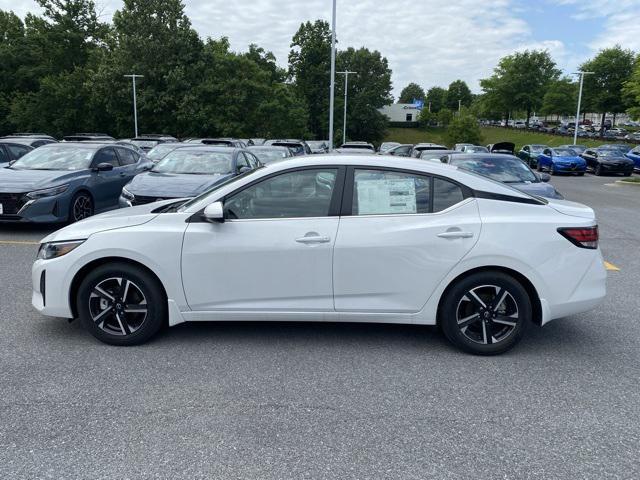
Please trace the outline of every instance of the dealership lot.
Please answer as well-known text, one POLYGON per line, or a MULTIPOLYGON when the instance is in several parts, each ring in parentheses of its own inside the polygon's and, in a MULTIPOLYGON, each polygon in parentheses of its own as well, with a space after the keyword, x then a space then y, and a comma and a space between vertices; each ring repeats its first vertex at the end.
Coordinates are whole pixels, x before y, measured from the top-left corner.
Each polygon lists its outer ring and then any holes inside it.
POLYGON ((520 346, 502 357, 476 358, 455 351, 435 329, 414 326, 310 324, 214 324, 177 326, 147 345, 123 350, 98 343, 77 324, 40 317, 30 306, 30 268, 37 247, 32 243, 47 233, 41 228, 0 226, 0 383, 3 391, 0 418, 0 476, 4 478, 39 477, 69 478, 128 477, 167 478, 180 474, 189 478, 457 478, 475 473, 476 478, 636 478, 640 474, 636 454, 640 444, 640 425, 638 421, 640 346, 637 281, 640 271, 640 223, 636 220, 640 187, 615 185, 617 177, 554 177, 553 183, 567 198, 594 206, 599 218, 603 255, 621 270, 610 272, 608 301, 594 312, 550 323, 543 331, 532 328, 520 346))

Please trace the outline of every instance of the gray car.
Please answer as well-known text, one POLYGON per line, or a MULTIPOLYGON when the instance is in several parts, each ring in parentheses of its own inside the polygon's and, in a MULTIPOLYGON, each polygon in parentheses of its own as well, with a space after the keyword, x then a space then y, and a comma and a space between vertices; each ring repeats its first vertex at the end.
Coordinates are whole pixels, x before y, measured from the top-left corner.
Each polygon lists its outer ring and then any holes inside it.
POLYGON ((266 165, 274 162, 283 160, 294 156, 287 147, 269 146, 260 146, 251 146, 247 148, 250 152, 254 154, 262 164, 266 165))
POLYGON ((562 195, 551 185, 547 182, 551 179, 547 173, 538 175, 534 172, 519 158, 511 155, 501 154, 477 154, 451 154, 443 157, 442 161, 458 167, 509 185, 528 194, 555 199, 563 199, 562 195))
POLYGON ((87 142, 79 143, 68 142, 44 145, 28 153, 5 168, 0 168, 0 222, 34 222, 47 223, 72 221, 78 221, 97 213, 117 208, 119 196, 123 186, 139 173, 151 168, 152 163, 131 149, 120 145, 87 142))
POLYGON ((150 171, 137 176, 121 190, 120 207, 127 207, 146 204, 161 200, 194 197, 217 185, 234 177, 251 171, 261 166, 260 162, 252 153, 245 149, 215 146, 192 146, 174 150, 154 166, 150 171))

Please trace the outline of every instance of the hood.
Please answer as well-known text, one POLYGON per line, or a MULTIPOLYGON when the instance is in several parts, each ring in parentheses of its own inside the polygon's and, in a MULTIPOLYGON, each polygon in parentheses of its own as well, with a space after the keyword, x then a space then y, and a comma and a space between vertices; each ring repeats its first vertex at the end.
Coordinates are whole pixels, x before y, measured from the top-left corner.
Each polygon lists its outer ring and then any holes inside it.
POLYGON ((620 156, 618 157, 610 157, 608 158, 604 157, 598 158, 598 161, 603 164, 612 164, 616 165, 623 164, 633 164, 633 160, 625 156, 620 156))
POLYGON ((196 175, 148 172, 136 176, 126 187, 133 195, 167 198, 179 198, 196 196, 214 185, 229 178, 231 174, 196 175))
POLYGON ((579 164, 586 163, 584 159, 578 156, 555 156, 551 158, 555 161, 564 162, 569 162, 569 163, 573 162, 579 164))
POLYGON ((111 230, 130 227, 144 224, 156 217, 159 213, 152 213, 152 211, 164 205, 174 202, 174 199, 150 204, 115 210, 94 216, 67 226, 51 234, 43 239, 42 242, 73 240, 85 239, 96 233, 111 230))
POLYGON ((532 183, 510 184, 509 185, 525 193, 549 199, 562 199, 562 196, 551 184, 542 182, 532 183))
POLYGON ((11 193, 24 193, 40 189, 48 188, 64 184, 72 179, 77 178, 80 171, 72 171, 30 170, 17 170, 9 168, 0 168, 0 192, 11 193))
POLYGON ((591 219, 595 221, 595 213, 593 209, 582 204, 574 202, 563 200, 553 199, 549 201, 548 205, 555 210, 563 214, 576 217, 591 219))

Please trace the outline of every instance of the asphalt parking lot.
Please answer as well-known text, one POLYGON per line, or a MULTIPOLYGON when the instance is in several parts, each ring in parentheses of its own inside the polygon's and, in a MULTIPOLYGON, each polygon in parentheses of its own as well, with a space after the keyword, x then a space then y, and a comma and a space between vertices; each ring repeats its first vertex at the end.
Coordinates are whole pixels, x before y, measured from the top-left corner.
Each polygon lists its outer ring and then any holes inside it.
POLYGON ((521 345, 501 357, 481 358, 459 353, 434 328, 388 325, 284 324, 196 324, 175 326, 147 345, 133 348, 112 348, 95 340, 76 323, 41 317, 30 306, 30 269, 37 247, 31 243, 45 235, 47 229, 0 227, 0 478, 206 478, 237 479, 366 478, 377 479, 640 478, 640 331, 638 283, 640 276, 640 186, 615 185, 616 177, 578 177, 553 177, 553 183, 569 199, 591 205, 598 213, 604 257, 620 271, 610 271, 607 303, 593 312, 556 321, 543 328, 531 328, 521 345))

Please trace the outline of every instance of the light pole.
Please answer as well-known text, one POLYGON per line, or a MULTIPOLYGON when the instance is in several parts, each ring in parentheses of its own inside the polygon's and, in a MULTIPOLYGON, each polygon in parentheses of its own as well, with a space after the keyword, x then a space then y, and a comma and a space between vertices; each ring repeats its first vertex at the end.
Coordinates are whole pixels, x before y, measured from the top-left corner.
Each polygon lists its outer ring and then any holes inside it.
POLYGON ((335 93, 336 45, 336 0, 333 0, 332 21, 331 53, 331 70, 330 89, 329 134, 329 148, 334 149, 334 113, 335 93))
POLYGON ((124 77, 132 79, 133 93, 133 99, 134 121, 134 127, 135 137, 139 136, 138 135, 138 131, 137 110, 137 106, 136 83, 136 79, 145 77, 142 75, 131 74, 129 75, 124 75, 124 77))
POLYGON ((574 72, 573 75, 579 75, 580 77, 579 91, 577 109, 575 121, 574 132, 574 138, 573 145, 577 145, 577 137, 579 125, 579 119, 581 108, 581 104, 583 88, 584 78, 585 75, 594 74, 594 72, 587 72, 581 71, 579 72, 574 72))
POLYGON ((344 110, 343 133, 343 143, 345 143, 347 138, 346 134, 347 130, 346 131, 347 123, 347 112, 348 90, 348 78, 350 74, 357 74, 357 72, 345 70, 347 71, 337 72, 336 73, 345 75, 345 83, 344 90, 345 88, 344 97, 344 110))

